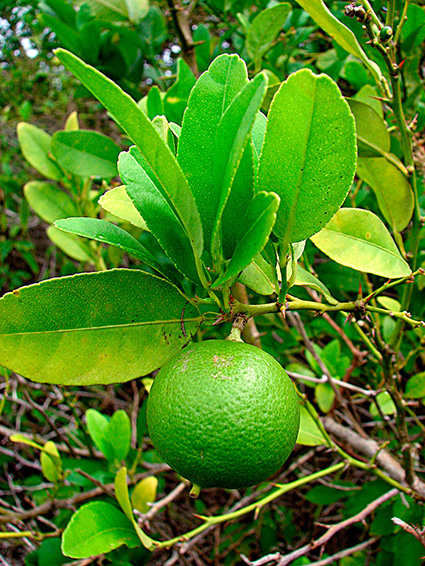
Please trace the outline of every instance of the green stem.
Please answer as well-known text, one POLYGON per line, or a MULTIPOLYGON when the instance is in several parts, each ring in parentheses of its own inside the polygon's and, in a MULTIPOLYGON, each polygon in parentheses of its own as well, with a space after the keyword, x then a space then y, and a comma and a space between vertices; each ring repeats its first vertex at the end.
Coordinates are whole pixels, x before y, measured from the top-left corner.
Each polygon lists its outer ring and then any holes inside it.
POLYGON ((390 27, 392 28, 394 27, 395 7, 395 0, 388 0, 387 12, 385 25, 390 27))
POLYGON ((201 525, 185 534, 166 541, 155 544, 155 548, 167 548, 179 542, 188 540, 199 534, 211 526, 236 519, 253 511, 261 510, 262 507, 286 493, 302 486, 315 480, 343 469, 347 465, 344 461, 320 471, 312 474, 311 474, 280 487, 260 500, 253 503, 236 511, 213 517, 201 517, 205 522, 201 525))
POLYGON ((407 12, 409 4, 409 0, 406 0, 404 4, 403 10, 397 28, 393 41, 395 46, 397 46, 401 33, 402 28, 404 24, 407 20, 407 12))

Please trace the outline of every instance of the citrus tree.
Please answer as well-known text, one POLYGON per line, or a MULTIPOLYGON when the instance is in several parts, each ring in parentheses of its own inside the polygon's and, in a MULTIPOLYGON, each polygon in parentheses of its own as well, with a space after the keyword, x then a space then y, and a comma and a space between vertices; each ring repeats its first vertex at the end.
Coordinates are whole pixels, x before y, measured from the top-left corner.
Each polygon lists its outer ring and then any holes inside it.
MULTIPOLYGON (((249 74, 244 60, 236 54, 217 56, 191 89, 181 124, 147 113, 117 84, 67 50, 57 49, 56 56, 106 108, 133 145, 119 155, 118 171, 123 185, 106 193, 99 203, 111 214, 150 233, 147 246, 117 224, 97 217, 69 217, 54 221, 55 230, 121 249, 142 262, 142 269, 111 269, 48 280, 12 291, 0 299, 0 363, 33 381, 67 386, 120 383, 158 371, 144 410, 154 445, 165 461, 193 484, 191 494, 198 497, 201 487, 243 488, 266 480, 282 466, 295 444, 328 447, 335 460, 322 469, 270 489, 266 495, 218 516, 202 515, 200 525, 179 537, 163 540, 149 536, 139 515, 155 497, 156 482, 137 483, 137 469, 142 463, 142 452, 130 453, 130 422, 124 411, 117 411, 110 420, 92 408, 85 414, 88 432, 115 472, 114 492, 105 492, 119 503, 101 500, 82 505, 63 531, 62 550, 67 557, 84 558, 106 553, 124 545, 155 550, 188 541, 213 526, 259 511, 283 494, 324 477, 355 468, 378 478, 386 488, 367 506, 319 538, 286 557, 277 556, 275 563, 286 564, 323 545, 339 530, 362 519, 401 492, 413 507, 425 498, 425 484, 419 476, 413 437, 423 438, 423 425, 417 413, 425 396, 422 350, 424 332, 420 254, 422 249, 421 182, 416 175, 412 126, 407 120, 402 100, 400 50, 413 38, 403 31, 407 14, 414 16, 416 7, 406 5, 397 18, 391 4, 384 23, 370 5, 347 7, 347 16, 356 18, 371 40, 363 49, 354 32, 344 25, 320 2, 301 1, 301 5, 344 52, 349 54, 375 85, 345 99, 333 78, 304 69, 294 72, 276 88, 265 71, 249 74), (289 375, 298 381, 296 388, 271 355, 241 341, 262 342, 256 324, 274 328, 289 375), (365 404, 380 423, 389 422, 390 434, 372 441, 364 431, 358 409, 365 404), (311 342, 317 318, 337 336, 321 347, 311 342), (221 325, 226 329, 227 340, 198 340, 221 325), (307 365, 286 351, 303 343, 307 365), (299 313, 309 313, 307 329, 299 313), (137 484, 130 496, 127 481, 137 484), (295 329, 297 338, 287 330, 287 322, 295 329), (247 287, 256 301, 247 301, 247 287), (322 260, 330 274, 319 268, 322 260)), ((66 471, 55 443, 38 444, 17 434, 11 439, 40 449, 43 474, 58 487, 66 478, 66 471)), ((406 530, 421 540, 422 533, 398 519, 406 530)), ((409 86, 405 78, 408 95, 421 102, 421 94, 409 86)), ((363 548, 349 549, 351 554, 377 542, 371 538, 363 548)), ((42 155, 54 164, 49 146, 42 155)))

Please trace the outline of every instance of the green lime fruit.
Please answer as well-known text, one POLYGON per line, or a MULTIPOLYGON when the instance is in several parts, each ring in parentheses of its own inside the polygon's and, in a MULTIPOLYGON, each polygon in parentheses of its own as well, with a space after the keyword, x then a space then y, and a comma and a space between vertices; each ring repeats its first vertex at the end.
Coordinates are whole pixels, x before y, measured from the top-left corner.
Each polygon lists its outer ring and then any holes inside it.
POLYGON ((148 428, 154 446, 165 462, 182 476, 200 487, 242 488, 257 484, 267 479, 281 467, 293 449, 298 435, 300 416, 298 398, 293 384, 285 371, 272 356, 258 348, 241 342, 226 340, 210 340, 190 345, 164 365, 155 378, 148 398, 147 415, 148 428))

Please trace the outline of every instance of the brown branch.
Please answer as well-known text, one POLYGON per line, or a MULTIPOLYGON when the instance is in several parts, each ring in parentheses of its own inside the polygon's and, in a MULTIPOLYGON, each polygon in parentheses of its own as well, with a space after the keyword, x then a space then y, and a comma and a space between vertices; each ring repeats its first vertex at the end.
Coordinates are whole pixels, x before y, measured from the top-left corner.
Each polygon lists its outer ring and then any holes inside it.
POLYGON ((197 79, 199 74, 196 57, 195 47, 192 36, 190 18, 190 10, 183 8, 180 0, 166 0, 170 9, 172 19, 178 35, 182 48, 182 52, 183 58, 190 68, 197 79))
POLYGON ((351 525, 363 520, 377 508, 386 501, 390 499, 399 493, 398 489, 394 488, 385 494, 368 504, 363 510, 352 517, 328 527, 327 532, 318 539, 281 558, 277 565, 278 566, 286 566, 298 558, 306 554, 317 547, 325 545, 331 538, 341 530, 351 525))
MULTIPOLYGON (((322 421, 327 431, 370 459, 375 458, 377 464, 385 470, 391 478, 403 485, 407 486, 405 472, 401 464, 388 452, 384 449, 374 440, 362 438, 359 434, 337 423, 331 417, 324 417, 322 421)), ((409 487, 424 499, 425 497, 425 483, 416 476, 414 476, 413 483, 409 487)))
MULTIPOLYGON (((15 523, 20 521, 24 521, 36 518, 40 515, 44 515, 56 509, 72 507, 93 498, 104 494, 104 488, 112 490, 115 484, 111 483, 104 486, 102 488, 98 487, 92 490, 85 492, 76 494, 70 498, 66 499, 50 500, 37 507, 26 511, 10 513, 6 513, 0 516, 0 524, 9 523, 15 523)), ((165 464, 158 464, 149 471, 141 473, 134 476, 131 483, 136 483, 141 480, 154 474, 169 470, 169 466, 165 464)))

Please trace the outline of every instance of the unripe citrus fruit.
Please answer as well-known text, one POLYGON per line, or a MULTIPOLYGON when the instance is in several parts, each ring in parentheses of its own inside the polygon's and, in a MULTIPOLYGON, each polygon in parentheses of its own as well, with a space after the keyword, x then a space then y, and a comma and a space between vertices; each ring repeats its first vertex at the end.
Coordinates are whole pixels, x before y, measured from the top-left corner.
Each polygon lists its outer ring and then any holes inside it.
POLYGON ((299 405, 295 388, 285 371, 272 356, 258 348, 244 343, 228 340, 209 340, 190 345, 164 365, 155 378, 148 399, 147 418, 150 435, 156 449, 165 461, 182 476, 200 487, 242 488, 257 484, 266 479, 281 467, 294 447, 299 429, 299 405))

